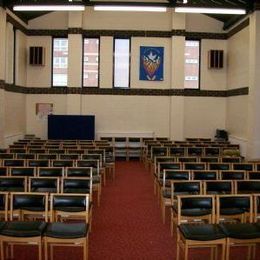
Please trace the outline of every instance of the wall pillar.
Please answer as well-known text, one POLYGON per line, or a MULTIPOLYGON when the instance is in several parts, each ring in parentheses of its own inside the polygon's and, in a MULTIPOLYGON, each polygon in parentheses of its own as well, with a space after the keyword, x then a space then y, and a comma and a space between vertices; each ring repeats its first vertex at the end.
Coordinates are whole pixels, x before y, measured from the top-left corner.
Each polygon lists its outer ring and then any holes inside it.
POLYGON ((6 14, 4 9, 0 7, 0 36, 1 34, 0 41, 0 89, 0 148, 4 147, 5 123, 5 119, 4 114, 5 116, 5 104, 4 93, 4 89, 1 88, 2 87, 4 86, 5 74, 5 64, 6 38, 5 39, 6 31, 6 14))
POLYGON ((249 29, 250 33, 249 40, 249 87, 250 85, 248 100, 248 140, 247 155, 247 159, 260 159, 260 118, 259 114, 260 108, 260 72, 259 74, 260 68, 260 50, 259 46, 260 42, 260 27, 258 26, 260 23, 260 11, 255 11, 250 17, 250 22, 249 29))
MULTIPOLYGON (((172 36, 172 52, 171 85, 171 89, 183 89, 184 83, 184 56, 185 36, 172 36)), ((170 95, 170 109, 169 126, 170 138, 174 140, 183 140, 184 138, 184 96, 179 96, 175 97, 170 95)), ((185 14, 175 13, 172 10, 172 30, 185 30, 185 14)))
MULTIPOLYGON (((69 12, 69 18, 68 25, 69 29, 68 40, 68 87, 73 88, 73 87, 82 88, 82 41, 83 43, 82 36, 82 12, 69 12)), ((81 95, 72 94, 74 95, 67 95, 67 114, 81 115, 81 95)))

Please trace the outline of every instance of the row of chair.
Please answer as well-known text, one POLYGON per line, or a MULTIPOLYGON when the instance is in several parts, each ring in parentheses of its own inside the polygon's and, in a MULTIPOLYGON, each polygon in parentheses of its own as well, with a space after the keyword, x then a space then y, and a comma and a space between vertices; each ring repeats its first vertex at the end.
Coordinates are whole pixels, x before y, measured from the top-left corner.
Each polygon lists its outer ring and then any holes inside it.
POLYGON ((216 248, 219 244, 222 248, 222 254, 221 259, 230 260, 230 250, 231 246, 249 246, 248 251, 247 259, 255 259, 255 245, 260 242, 259 224, 257 223, 260 215, 260 194, 254 194, 252 195, 193 195, 178 195, 177 199, 171 208, 171 233, 173 233, 173 228, 177 226, 177 259, 180 259, 180 252, 183 251, 184 255, 184 259, 188 259, 188 249, 196 247, 211 247, 211 257, 218 258, 216 248), (258 224, 251 224, 253 222, 258 224))
POLYGON ((189 249, 200 248, 210 248, 211 252, 211 256, 207 259, 219 259, 219 255, 221 260, 230 260, 231 258, 230 252, 232 247, 247 247, 247 255, 242 259, 256 259, 256 245, 260 243, 260 227, 259 223, 223 223, 219 224, 182 224, 178 227, 177 232, 177 251, 176 249, 177 256, 176 260, 180 260, 181 254, 182 252, 184 257, 183 259, 188 260, 189 258, 189 249), (221 252, 221 255, 218 253, 221 252))
POLYGON ((88 256, 89 213, 90 207, 89 194, 51 194, 49 200, 48 194, 44 193, 33 194, 27 193, 11 193, 9 201, 7 194, 0 194, 5 204, 4 209, 4 221, 0 223, 0 241, 1 259, 3 260, 9 257, 6 253, 9 245, 11 248, 11 258, 13 258, 13 245, 18 244, 37 245, 38 249, 38 259, 41 260, 43 254, 42 249, 44 244, 44 255, 45 259, 53 259, 53 246, 79 246, 83 247, 83 259, 86 260, 88 256), (76 223, 69 222, 72 218, 76 223), (9 215, 9 221, 6 219, 9 215), (8 200, 10 204, 8 208, 8 204, 8 200))
POLYGON ((153 174, 158 174, 164 172, 162 171, 166 169, 179 170, 217 170, 215 171, 229 170, 254 171, 259 171, 260 169, 260 164, 259 162, 255 163, 244 162, 240 163, 217 163, 209 162, 211 163, 193 162, 182 162, 184 163, 176 162, 159 162, 157 166, 156 168, 155 166, 155 173, 153 174))
POLYGON ((215 181, 210 180, 206 181, 181 181, 171 180, 169 185, 165 186, 166 187, 161 187, 160 192, 160 203, 162 212, 163 222, 165 224, 165 211, 167 207, 171 207, 176 199, 177 196, 185 194, 188 195, 217 194, 224 195, 241 194, 247 194, 260 193, 260 180, 255 180, 251 181, 247 180, 225 181, 221 180, 215 181))

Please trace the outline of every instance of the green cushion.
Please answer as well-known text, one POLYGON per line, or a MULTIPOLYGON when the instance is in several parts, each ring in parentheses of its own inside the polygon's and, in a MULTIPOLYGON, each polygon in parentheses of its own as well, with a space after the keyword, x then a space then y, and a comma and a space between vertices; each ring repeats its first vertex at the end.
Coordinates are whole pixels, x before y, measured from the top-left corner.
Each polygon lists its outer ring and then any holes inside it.
POLYGON ((214 240, 221 239, 226 237, 225 233, 220 229, 219 225, 213 224, 181 224, 179 227, 180 232, 181 232, 186 239, 190 240, 205 241, 209 241, 214 240))
POLYGON ((14 221, 12 222, 6 222, 5 226, 3 228, 0 232, 1 235, 9 236, 14 237, 30 237, 41 236, 43 232, 46 227, 46 223, 45 222, 35 221, 14 221))
POLYGON ((87 235, 89 227, 88 224, 84 223, 67 223, 55 222, 53 223, 49 223, 44 234, 44 235, 48 237, 59 238, 69 239, 85 237, 87 235))

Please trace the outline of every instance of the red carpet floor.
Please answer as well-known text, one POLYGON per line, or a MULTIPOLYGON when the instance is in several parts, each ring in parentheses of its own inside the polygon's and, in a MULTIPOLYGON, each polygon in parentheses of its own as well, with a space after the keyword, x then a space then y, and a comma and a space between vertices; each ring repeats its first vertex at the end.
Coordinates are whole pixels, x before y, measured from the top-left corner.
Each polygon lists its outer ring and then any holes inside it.
POLYGON ((138 162, 118 162, 116 165, 116 180, 113 182, 109 180, 107 185, 103 190, 102 199, 100 207, 94 209, 93 231, 90 236, 90 259, 96 260, 107 259, 174 259, 175 255, 175 244, 173 238, 170 237, 169 225, 163 225, 158 204, 156 198, 153 193, 153 184, 151 176, 149 172, 145 170, 142 164, 138 162))

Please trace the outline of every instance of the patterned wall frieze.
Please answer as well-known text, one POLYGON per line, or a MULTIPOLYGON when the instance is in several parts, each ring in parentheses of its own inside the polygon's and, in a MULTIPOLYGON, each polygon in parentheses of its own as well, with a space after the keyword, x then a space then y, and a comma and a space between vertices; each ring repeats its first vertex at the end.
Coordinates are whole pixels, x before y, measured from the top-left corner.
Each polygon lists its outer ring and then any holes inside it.
POLYGON ((222 40, 226 40, 228 36, 227 37, 227 33, 217 33, 201 32, 185 32, 185 37, 191 38, 194 39, 211 39, 222 40))
POLYGON ((27 88, 25 87, 14 85, 13 84, 9 84, 5 83, 4 89, 6 90, 4 91, 18 93, 27 94, 27 88))
POLYGON ((81 28, 68 28, 68 34, 82 34, 83 33, 83 29, 81 28))
POLYGON ((186 31, 184 30, 172 30, 171 33, 172 36, 186 36, 186 31))
POLYGON ((92 95, 113 95, 136 96, 171 96, 204 97, 227 97, 243 95, 249 95, 249 87, 245 87, 241 88, 226 90, 207 90, 185 89, 152 89, 132 88, 128 89, 108 88, 100 88, 92 87, 94 88, 66 87, 58 87, 38 88, 17 86, 12 84, 8 84, 1 80, 0 81, 0 89, 5 89, 5 91, 27 94, 58 94, 65 95, 69 94, 92 95))
POLYGON ((226 97, 226 91, 224 90, 204 90, 188 89, 184 89, 184 96, 191 96, 208 97, 226 97))
POLYGON ((227 97, 237 96, 244 95, 248 95, 249 93, 249 87, 242 87, 244 88, 231 89, 226 91, 227 93, 227 97))
POLYGON ((68 30, 40 30, 36 29, 38 30, 27 30, 27 33, 25 33, 29 36, 45 36, 62 37, 67 37, 68 33, 68 30))

